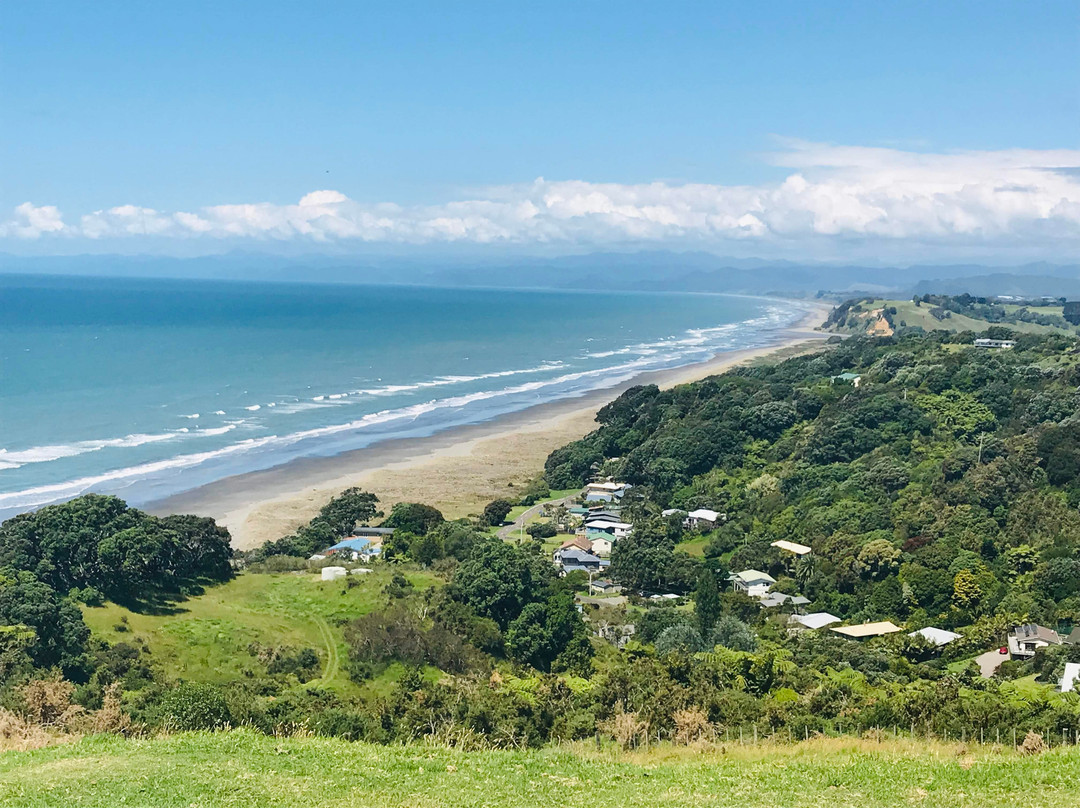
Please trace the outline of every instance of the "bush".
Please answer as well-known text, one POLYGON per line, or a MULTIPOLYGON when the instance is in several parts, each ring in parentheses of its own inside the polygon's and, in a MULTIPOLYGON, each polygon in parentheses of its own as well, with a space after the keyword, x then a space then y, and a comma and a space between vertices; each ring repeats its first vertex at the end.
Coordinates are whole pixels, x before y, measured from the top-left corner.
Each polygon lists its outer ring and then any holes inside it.
POLYGON ((481 524, 489 526, 498 526, 502 524, 512 508, 512 504, 508 501, 503 499, 499 499, 490 503, 485 507, 480 519, 481 524))
POLYGON ((180 684, 166 693, 161 702, 160 706, 163 724, 169 729, 183 731, 208 730, 221 728, 229 723, 230 715, 224 694, 216 687, 210 684, 186 682, 180 684))

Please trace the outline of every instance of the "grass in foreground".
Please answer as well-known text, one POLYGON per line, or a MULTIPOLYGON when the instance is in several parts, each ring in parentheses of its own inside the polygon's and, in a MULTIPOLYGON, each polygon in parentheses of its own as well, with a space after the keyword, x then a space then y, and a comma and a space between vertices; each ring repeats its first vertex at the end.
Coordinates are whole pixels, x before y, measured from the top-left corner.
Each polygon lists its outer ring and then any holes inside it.
MULTIPOLYGON (((177 603, 173 614, 141 614, 111 603, 99 608, 84 608, 84 618, 94 634, 112 643, 142 639, 169 676, 194 681, 222 682, 242 677, 245 670, 258 667, 247 649, 252 642, 314 648, 323 664, 323 678, 318 682, 319 686, 345 688, 353 687, 344 669, 345 650, 339 621, 356 618, 386 604, 383 589, 393 572, 382 565, 371 574, 356 577, 357 585, 348 589, 344 581, 322 582, 317 573, 241 574, 228 583, 208 588, 202 595, 177 603)), ((418 589, 434 585, 434 575, 410 571, 406 575, 418 589)))
POLYGON ((560 805, 601 808, 711 806, 820 808, 916 805, 932 808, 1060 808, 1080 804, 1080 749, 1070 748, 1024 758, 1009 750, 968 752, 952 746, 826 739, 788 747, 731 747, 706 753, 671 748, 633 755, 595 751, 587 745, 530 752, 462 752, 430 747, 382 747, 325 739, 276 739, 243 731, 210 734, 187 734, 150 740, 125 740, 104 735, 34 752, 10 752, 0 755, 0 805, 14 808, 148 806, 159 808, 362 806, 496 806, 509 808, 560 805))

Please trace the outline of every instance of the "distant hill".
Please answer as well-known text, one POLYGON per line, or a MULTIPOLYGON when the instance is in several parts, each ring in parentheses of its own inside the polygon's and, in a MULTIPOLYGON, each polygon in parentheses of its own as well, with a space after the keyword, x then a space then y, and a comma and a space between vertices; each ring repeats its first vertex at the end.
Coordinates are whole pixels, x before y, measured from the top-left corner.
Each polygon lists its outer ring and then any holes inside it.
POLYGON ((825 330, 837 333, 887 336, 913 329, 981 332, 992 326, 1002 326, 1015 332, 1040 334, 1057 333, 1078 334, 1077 328, 1064 320, 1061 302, 1031 301, 1001 302, 994 299, 976 298, 970 295, 935 295, 923 294, 920 300, 879 298, 871 296, 849 299, 835 308, 825 323, 825 330))
POLYGON ((324 283, 385 283, 516 288, 597 289, 764 294, 805 297, 821 296, 836 300, 867 295, 904 299, 915 293, 1080 297, 1080 265, 1033 264, 1004 268, 973 264, 890 267, 855 265, 834 265, 720 256, 704 252, 643 251, 628 253, 605 252, 564 256, 514 255, 466 252, 449 248, 437 254, 274 255, 239 252, 191 258, 101 255, 24 257, 0 254, 0 274, 49 274, 324 283))

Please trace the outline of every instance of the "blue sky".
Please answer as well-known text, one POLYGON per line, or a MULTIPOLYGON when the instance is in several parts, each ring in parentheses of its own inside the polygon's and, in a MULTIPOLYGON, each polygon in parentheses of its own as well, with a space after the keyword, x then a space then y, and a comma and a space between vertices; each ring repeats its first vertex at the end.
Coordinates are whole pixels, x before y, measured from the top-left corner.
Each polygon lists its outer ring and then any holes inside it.
MULTIPOLYGON (((819 224, 819 206, 802 236, 791 222, 809 203, 762 214, 763 195, 797 173, 815 184, 872 170, 874 188, 899 164, 911 169, 915 155, 987 154, 983 169, 964 161, 969 181, 956 181, 956 166, 936 167, 958 188, 1000 176, 1017 188, 1034 188, 1024 168, 1074 169, 1080 121, 1080 12, 1076 3, 804 3, 234 3, 40 3, 6 3, 0 11, 0 154, 4 164, 0 208, 0 250, 69 251, 89 242, 146 244, 192 238, 210 250, 242 240, 262 243, 473 240, 494 246, 542 241, 571 247, 652 242, 768 254, 808 248, 841 255, 882 239, 919 253, 989 249, 1005 238, 1010 248, 1070 251, 1080 230, 1075 181, 1040 189, 1042 202, 1004 229, 993 203, 973 238, 962 214, 946 216, 957 239, 933 225, 900 227, 912 212, 887 210, 890 221, 819 224), (551 213, 545 201, 569 190, 598 202, 551 213), (290 211, 312 191, 337 194, 317 197, 319 227, 290 211), (835 148, 883 150, 837 166, 835 148), (719 189, 717 198, 686 197, 686 184, 719 189), (656 197, 630 190, 658 183, 675 193, 656 197), (238 220, 238 205, 262 206, 260 216, 238 220), (727 189, 744 187, 761 192, 732 202, 727 189), (481 202, 463 213, 449 204, 481 202), (491 214, 491 205, 519 206, 491 214)), ((921 167, 919 193, 937 194, 921 167)), ((875 205, 869 190, 857 204, 875 205)))

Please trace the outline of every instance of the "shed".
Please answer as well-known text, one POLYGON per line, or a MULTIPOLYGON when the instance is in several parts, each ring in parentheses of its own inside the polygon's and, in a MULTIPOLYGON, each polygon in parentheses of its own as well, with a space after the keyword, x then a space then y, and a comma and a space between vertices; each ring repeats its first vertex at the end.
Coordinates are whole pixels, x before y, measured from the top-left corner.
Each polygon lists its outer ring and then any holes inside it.
POLYGON ((812 548, 805 545, 784 540, 773 541, 770 546, 790 552, 797 555, 805 555, 812 552, 812 548))

